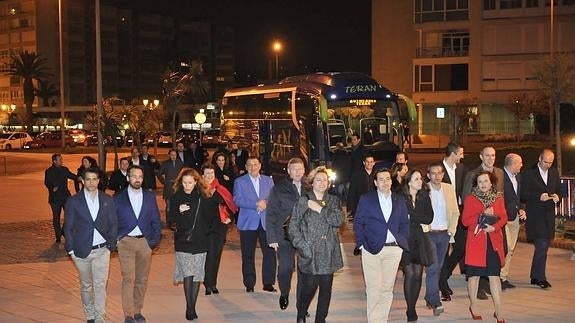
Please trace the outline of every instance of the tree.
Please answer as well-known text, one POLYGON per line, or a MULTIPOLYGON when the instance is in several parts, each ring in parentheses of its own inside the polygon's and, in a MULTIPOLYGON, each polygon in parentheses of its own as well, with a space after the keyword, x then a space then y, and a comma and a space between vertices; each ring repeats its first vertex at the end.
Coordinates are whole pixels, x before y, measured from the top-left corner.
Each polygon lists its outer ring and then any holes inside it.
POLYGON ((24 104, 25 102, 26 111, 24 119, 25 120, 28 131, 32 131, 33 119, 33 114, 32 107, 35 97, 33 80, 38 80, 47 78, 52 76, 47 70, 44 59, 34 52, 30 53, 27 50, 18 54, 12 54, 9 68, 1 71, 8 75, 18 77, 24 80, 23 84, 24 104))
POLYGON ((521 137, 520 130, 520 120, 524 120, 529 119, 532 115, 547 112, 546 106, 542 106, 540 103, 540 98, 541 96, 538 92, 534 95, 530 95, 527 93, 524 92, 520 93, 515 93, 510 95, 507 102, 504 106, 516 117, 516 139, 518 143, 521 137))
POLYGON ((60 91, 55 84, 43 79, 38 79, 38 88, 34 88, 34 93, 38 98, 42 99, 42 107, 50 107, 50 101, 53 97, 57 97, 60 93, 60 91))
POLYGON ((145 107, 137 100, 133 100, 131 106, 124 108, 123 113, 125 119, 134 135, 134 145, 141 147, 141 134, 152 134, 159 129, 157 118, 162 116, 158 112, 154 112, 159 109, 149 109, 145 107))
POLYGON ((557 167, 560 175, 562 170, 562 151, 560 125, 560 104, 573 98, 575 90, 575 63, 573 55, 562 53, 555 53, 542 61, 534 67, 536 79, 540 82, 542 89, 547 90, 550 94, 551 111, 555 117, 554 129, 557 160, 557 167))
MULTIPOLYGON (((183 74, 170 68, 167 69, 163 76, 163 99, 166 116, 171 117, 170 128, 172 134, 172 138, 176 139, 176 133, 177 129, 176 122, 177 111, 179 106, 184 100, 196 104, 206 100, 209 92, 208 82, 203 75, 203 63, 198 60, 192 60, 189 64, 185 64, 188 68, 187 72, 183 74)), ((173 145, 175 148, 175 140, 173 140, 173 145)))
MULTIPOLYGON (((88 114, 84 120, 94 128, 99 129, 102 133, 103 138, 111 138, 113 143, 114 157, 114 169, 116 170, 118 166, 118 143, 116 138, 121 134, 123 115, 125 108, 124 100, 115 97, 107 98, 103 101, 103 111, 102 118, 98 121, 98 113, 95 111, 88 114)), ((103 165, 99 165, 102 170, 106 169, 105 162, 103 165)), ((108 152, 104 148, 104 162, 106 158, 105 154, 108 152)))

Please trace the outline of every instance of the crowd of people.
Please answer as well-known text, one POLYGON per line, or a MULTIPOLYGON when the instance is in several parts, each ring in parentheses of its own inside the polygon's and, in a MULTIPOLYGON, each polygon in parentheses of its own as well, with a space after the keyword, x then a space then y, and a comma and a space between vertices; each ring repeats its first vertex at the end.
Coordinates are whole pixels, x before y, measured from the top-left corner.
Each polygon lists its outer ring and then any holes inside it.
POLYGON ((337 146, 330 166, 339 175, 335 183, 330 183, 328 168, 320 166, 306 172, 304 160, 295 156, 287 162, 287 176, 276 183, 261 172, 261 161, 230 141, 214 153, 211 162, 201 147, 193 142, 186 151, 182 142, 168 152, 168 159, 160 164, 145 146, 131 149, 131 156, 120 160, 119 167, 108 180, 93 158, 85 155, 76 175, 69 171, 59 153, 52 156, 53 165, 46 170, 45 181, 52 210, 56 243, 65 237, 65 246, 79 272, 83 309, 88 322, 101 322, 105 316, 106 285, 111 251, 118 250, 122 277, 122 305, 126 322, 146 322, 142 312, 153 250, 161 236, 160 212, 155 198, 156 178, 164 186, 162 196, 165 202, 166 225, 174 231, 175 264, 174 283, 182 284, 186 302, 185 319, 198 319, 196 305, 202 281, 207 295, 218 294, 217 278, 229 224, 236 223, 240 238, 243 283, 246 293, 254 293, 257 280, 255 261, 258 242, 262 253, 261 289, 274 294, 278 281, 280 310, 288 309, 293 275, 297 272, 296 305, 298 323, 303 322, 310 316, 309 307, 319 288, 315 322, 325 322, 329 312, 334 274, 343 267, 338 230, 347 217, 352 222, 355 235, 355 256, 360 254, 367 298, 367 318, 369 322, 387 322, 393 299, 393 290, 398 270, 403 271, 403 288, 408 323, 418 321, 416 304, 425 283, 425 304, 434 316, 441 316, 453 293, 448 281, 458 263, 468 282, 469 312, 472 319, 479 320, 477 301, 492 296, 496 322, 505 322, 501 305, 502 290, 516 287, 509 281, 510 266, 521 223, 526 222, 527 239, 535 245, 530 283, 544 289, 551 287, 546 275, 547 250, 554 235, 554 210, 561 197, 560 177, 553 165, 554 152, 543 149, 536 165, 522 172, 522 157, 512 152, 505 157, 503 169, 494 166, 496 153, 494 147, 484 147, 479 154, 481 165, 468 171, 460 161, 464 156, 463 147, 454 141, 446 145, 444 159, 429 164, 425 170, 410 168, 406 152, 398 152, 394 165, 389 168, 375 167, 375 159, 362 144, 360 136, 354 135, 350 154, 341 144, 337 146), (78 183, 73 197, 67 187, 67 179, 78 183), (107 188, 115 192, 113 198, 103 192, 107 188), (59 223, 62 208, 64 212, 64 226, 59 223))

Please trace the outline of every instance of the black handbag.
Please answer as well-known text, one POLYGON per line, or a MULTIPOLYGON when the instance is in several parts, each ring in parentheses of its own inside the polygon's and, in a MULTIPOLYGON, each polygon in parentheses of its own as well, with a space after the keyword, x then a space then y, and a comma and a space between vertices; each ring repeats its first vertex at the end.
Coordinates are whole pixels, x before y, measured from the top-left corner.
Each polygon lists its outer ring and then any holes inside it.
POLYGON ((174 234, 174 238, 176 241, 183 242, 191 242, 193 237, 193 233, 196 224, 199 211, 200 204, 201 198, 198 198, 198 204, 196 210, 192 228, 184 230, 176 230, 174 234))
POLYGON ((487 225, 493 225, 498 222, 500 218, 499 216, 482 213, 481 213, 478 218, 478 225, 480 229, 484 229, 487 228, 487 225))

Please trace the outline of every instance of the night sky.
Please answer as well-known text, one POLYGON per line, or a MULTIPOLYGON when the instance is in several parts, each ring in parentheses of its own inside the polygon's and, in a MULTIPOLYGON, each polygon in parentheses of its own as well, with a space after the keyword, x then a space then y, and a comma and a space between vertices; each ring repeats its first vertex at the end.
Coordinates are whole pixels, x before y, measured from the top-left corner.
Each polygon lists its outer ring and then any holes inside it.
POLYGON ((236 32, 236 70, 240 79, 249 74, 254 79, 267 79, 269 61, 275 69, 275 55, 270 48, 274 39, 280 39, 285 46, 279 58, 283 76, 317 71, 355 71, 370 74, 371 28, 371 0, 294 0, 290 1, 272 0, 210 0, 206 1, 188 0, 166 0, 162 1, 136 0, 105 1, 119 2, 123 6, 133 6, 143 11, 174 14, 195 18, 208 22, 232 26, 236 32))

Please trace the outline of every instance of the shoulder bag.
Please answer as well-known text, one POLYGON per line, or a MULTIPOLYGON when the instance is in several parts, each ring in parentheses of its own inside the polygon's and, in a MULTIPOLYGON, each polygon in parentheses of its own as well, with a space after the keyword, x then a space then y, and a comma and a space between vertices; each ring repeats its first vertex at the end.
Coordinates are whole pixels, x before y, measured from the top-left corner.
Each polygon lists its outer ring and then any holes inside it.
POLYGON ((201 198, 198 198, 198 202, 193 223, 192 228, 184 230, 176 230, 174 236, 175 240, 181 242, 191 242, 193 237, 193 233, 196 224, 199 211, 200 204, 201 198))

